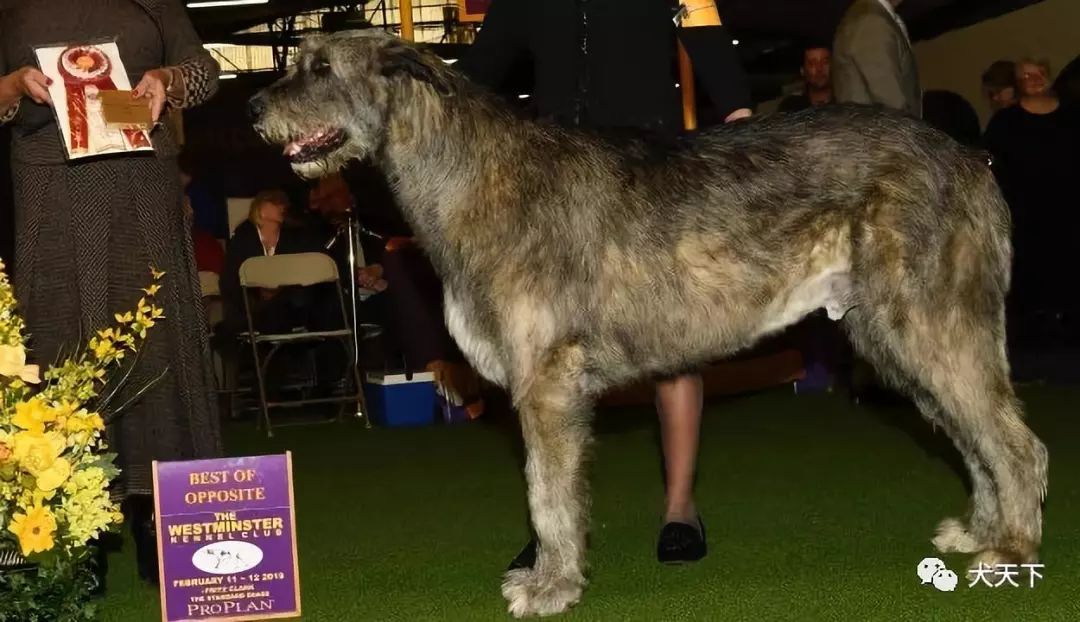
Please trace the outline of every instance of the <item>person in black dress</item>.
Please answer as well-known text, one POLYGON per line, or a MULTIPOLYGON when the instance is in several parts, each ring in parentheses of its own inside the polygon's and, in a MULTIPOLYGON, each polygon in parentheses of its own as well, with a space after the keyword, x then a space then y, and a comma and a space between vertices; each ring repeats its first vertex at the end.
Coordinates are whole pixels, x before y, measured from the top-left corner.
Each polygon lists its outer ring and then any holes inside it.
POLYGON ((108 427, 110 447, 117 452, 121 475, 111 492, 122 501, 135 530, 140 574, 152 582, 158 577, 152 503, 152 461, 214 458, 223 454, 206 324, 178 163, 178 141, 167 124, 157 124, 149 134, 155 151, 67 161, 44 76, 38 68, 33 46, 114 38, 136 96, 144 98, 156 121, 169 111, 188 109, 204 102, 216 92, 219 67, 202 45, 180 0, 0 0, 0 123, 10 124, 16 224, 15 287, 30 338, 30 354, 35 363, 48 364, 79 347, 85 337, 111 325, 115 314, 130 309, 150 281, 150 266, 166 273, 158 298, 167 319, 152 330, 127 385, 129 394, 162 376, 136 405, 108 427))
POLYGON ((1076 176, 1080 169, 1080 110, 1061 101, 1051 88, 1049 67, 1042 61, 1024 60, 1015 64, 1019 100, 1016 105, 1000 110, 991 120, 984 136, 984 144, 993 156, 992 166, 1010 208, 1013 221, 1014 277, 1010 298, 1011 315, 1017 339, 1037 342, 1049 339, 1056 341, 1061 329, 1071 327, 1074 338, 1078 312, 1077 288, 1071 284, 1074 265, 1073 254, 1080 222, 1080 202, 1076 188, 1076 176))

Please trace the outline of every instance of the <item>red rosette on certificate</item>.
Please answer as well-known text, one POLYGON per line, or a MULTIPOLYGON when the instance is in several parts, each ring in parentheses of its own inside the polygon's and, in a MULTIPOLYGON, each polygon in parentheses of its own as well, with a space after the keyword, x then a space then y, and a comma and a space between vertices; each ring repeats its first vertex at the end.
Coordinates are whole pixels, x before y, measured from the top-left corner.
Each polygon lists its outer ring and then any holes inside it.
MULTIPOLYGON (((84 45, 76 45, 65 49, 61 54, 57 63, 59 72, 63 79, 66 91, 71 150, 72 154, 85 153, 89 148, 89 123, 87 118, 86 87, 94 87, 98 90, 117 90, 111 77, 112 65, 107 54, 94 46, 84 45)), ((130 149, 146 148, 151 146, 151 142, 145 130, 139 129, 125 129, 121 131, 130 149)))

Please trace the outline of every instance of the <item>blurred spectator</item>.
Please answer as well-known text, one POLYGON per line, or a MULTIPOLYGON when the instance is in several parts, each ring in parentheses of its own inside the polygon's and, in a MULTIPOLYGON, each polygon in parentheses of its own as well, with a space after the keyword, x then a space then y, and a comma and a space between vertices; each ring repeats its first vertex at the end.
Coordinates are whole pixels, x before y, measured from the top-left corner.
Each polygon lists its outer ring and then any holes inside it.
POLYGON ((801 94, 789 96, 780 103, 778 110, 782 112, 794 112, 814 106, 829 104, 833 101, 833 96, 831 76, 831 52, 828 47, 820 46, 808 47, 804 52, 803 63, 800 71, 804 84, 804 89, 801 94))
POLYGON ((411 240, 410 235, 394 236, 394 232, 404 232, 406 227, 391 214, 377 214, 394 210, 380 191, 378 180, 364 175, 369 169, 361 168, 349 172, 358 173, 359 183, 354 187, 356 177, 334 174, 321 178, 311 190, 309 198, 308 223, 319 239, 332 240, 340 233, 330 251, 338 259, 343 275, 348 274, 346 257, 348 243, 343 228, 350 212, 366 230, 375 222, 379 230, 359 236, 366 265, 358 266, 355 277, 359 287, 381 294, 360 305, 362 321, 372 321, 384 327, 383 351, 384 362, 396 368, 400 360, 407 371, 433 371, 441 390, 456 404, 466 403, 471 416, 479 416, 483 409, 476 377, 467 364, 447 330, 443 317, 441 282, 425 255, 411 240), (354 188, 372 191, 368 205, 360 206, 354 198, 354 188), (375 301, 380 302, 371 309, 364 309, 375 301))
POLYGON ((832 74, 836 102, 847 103, 877 104, 904 111, 914 116, 922 116, 922 97, 915 59, 905 24, 895 10, 903 0, 854 0, 838 26, 834 40, 832 74))
MULTIPOLYGON (((833 60, 831 69, 835 102, 884 106, 918 117, 922 117, 922 94, 914 54, 906 26, 895 10, 903 0, 853 0, 837 28, 833 44, 833 60)), ((853 354, 847 381, 856 399, 870 399, 883 383, 876 379, 872 366, 853 354)))
POLYGON ((197 171, 196 165, 189 153, 185 152, 178 158, 186 196, 190 202, 193 215, 193 223, 196 228, 209 234, 214 238, 225 241, 229 236, 228 212, 224 189, 215 187, 201 171, 197 171))
MULTIPOLYGON (((351 188, 339 172, 320 178, 310 190, 308 200, 308 212, 303 224, 314 238, 324 242, 324 248, 338 261, 340 273, 345 277, 349 272, 348 255, 348 218, 354 211, 355 203, 351 188)), ((383 253, 382 240, 369 235, 360 235, 357 240, 361 247, 357 259, 358 268, 356 277, 360 286, 373 291, 383 291, 387 284, 382 278, 382 267, 378 262, 383 253)))
MULTIPOLYGON (((277 190, 259 192, 252 202, 248 219, 238 225, 228 245, 225 266, 221 274, 220 286, 225 306, 225 318, 221 332, 228 335, 247 330, 243 295, 239 276, 240 266, 251 257, 322 251, 317 242, 300 227, 287 225, 285 216, 290 203, 285 193, 277 190)), ((300 325, 315 330, 335 328, 332 304, 337 302, 331 296, 328 304, 324 299, 333 294, 320 287, 307 288, 285 288, 281 290, 259 290, 257 295, 247 292, 256 329, 265 332, 285 332, 300 325)))
MULTIPOLYGON (((318 284, 306 287, 293 286, 271 289, 243 289, 240 284, 240 267, 248 258, 323 251, 321 245, 305 229, 290 222, 286 215, 290 206, 288 195, 279 189, 260 192, 252 201, 248 219, 238 225, 228 245, 225 264, 219 281, 224 307, 224 320, 215 328, 214 345, 230 368, 242 353, 236 335, 248 330, 245 301, 249 306, 255 331, 266 333, 287 333, 299 327, 314 331, 339 329, 343 327, 340 304, 333 284, 318 284)), ((342 377, 346 363, 345 354, 337 344, 328 341, 314 345, 301 343, 300 348, 314 347, 317 378, 336 381, 342 377)), ((268 371, 270 387, 273 391, 296 362, 295 357, 282 356, 268 371)), ((330 384, 316 387, 322 393, 334 390, 330 384)))
MULTIPOLYGON (((1014 281, 1011 294, 1015 320, 1025 316, 1023 328, 1035 328, 1031 318, 1067 314, 1075 317, 1077 309, 1077 287, 1064 285, 1063 276, 1072 274, 1076 265, 1073 253, 1080 219, 1076 202, 1075 177, 1080 168, 1080 117, 1076 108, 1062 104, 1051 88, 1049 64, 1044 61, 1025 59, 1016 64, 1018 105, 998 111, 988 126, 984 141, 993 156, 993 168, 1012 212, 1014 244, 1014 281)), ((1057 319, 1042 326, 1033 337, 1047 337, 1046 329, 1057 330, 1057 319)))
POLYGON ((973 106, 964 98, 955 92, 942 90, 929 90, 924 94, 923 103, 923 117, 925 121, 949 135, 962 144, 973 147, 979 144, 981 137, 981 130, 979 118, 973 106))
POLYGON ((1054 84, 1054 90, 1063 103, 1070 106, 1080 106, 1080 55, 1073 60, 1062 70, 1054 84))
POLYGON ((195 221, 192 203, 187 191, 192 179, 186 172, 181 170, 181 180, 185 191, 183 199, 185 215, 191 222, 191 231, 197 270, 201 272, 211 272, 220 275, 224 267, 225 255, 222 243, 213 234, 200 228, 195 221))
POLYGON ((982 83, 983 93, 989 104, 992 113, 997 113, 999 110, 1013 106, 1016 102, 1015 62, 1004 60, 998 60, 991 64, 982 76, 982 83))

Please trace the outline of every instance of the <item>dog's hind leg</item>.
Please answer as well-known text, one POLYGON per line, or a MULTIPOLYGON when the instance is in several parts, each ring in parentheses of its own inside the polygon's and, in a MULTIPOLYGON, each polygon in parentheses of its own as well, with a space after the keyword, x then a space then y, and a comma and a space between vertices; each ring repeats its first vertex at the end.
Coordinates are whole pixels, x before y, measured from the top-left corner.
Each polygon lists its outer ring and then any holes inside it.
POLYGON ((556 614, 565 611, 579 601, 586 582, 584 574, 588 499, 584 468, 584 456, 590 437, 590 405, 584 395, 584 350, 580 345, 570 344, 553 349, 536 368, 520 396, 515 396, 527 453, 526 475, 530 513, 538 544, 536 561, 533 567, 507 571, 501 590, 509 605, 509 611, 516 616, 556 614))
POLYGON ((972 567, 984 563, 992 567, 1002 563, 1024 564, 1036 561, 1041 537, 1041 502, 1046 489, 1047 450, 1023 422, 1020 407, 1009 380, 1003 342, 1002 314, 976 313, 947 301, 937 307, 917 301, 900 301, 895 298, 882 305, 866 305, 850 314, 848 329, 858 350, 878 365, 884 376, 911 393, 925 416, 938 425, 952 438, 967 464, 973 484, 972 512, 967 526, 950 519, 942 523, 935 541, 942 549, 978 552, 972 567))
MULTIPOLYGON (((1000 513, 992 475, 980 460, 977 451, 967 436, 954 429, 946 432, 957 446, 970 476, 972 491, 969 510, 966 519, 949 517, 939 523, 932 542, 940 553, 975 553, 989 547, 992 530, 1000 521, 1000 513)), ((913 399, 926 419, 943 428, 951 424, 951 419, 944 412, 935 398, 922 390, 913 390, 913 399)))
POLYGON ((915 373, 908 370, 899 356, 893 351, 890 339, 880 339, 864 307, 852 311, 845 319, 845 326, 856 350, 876 368, 881 378, 897 389, 910 396, 924 418, 936 428, 943 430, 956 446, 968 470, 972 488, 971 504, 967 520, 946 517, 939 525, 933 541, 936 548, 942 552, 975 553, 987 547, 991 528, 999 521, 998 501, 991 474, 982 463, 972 441, 959 430, 932 393, 922 386, 915 373))

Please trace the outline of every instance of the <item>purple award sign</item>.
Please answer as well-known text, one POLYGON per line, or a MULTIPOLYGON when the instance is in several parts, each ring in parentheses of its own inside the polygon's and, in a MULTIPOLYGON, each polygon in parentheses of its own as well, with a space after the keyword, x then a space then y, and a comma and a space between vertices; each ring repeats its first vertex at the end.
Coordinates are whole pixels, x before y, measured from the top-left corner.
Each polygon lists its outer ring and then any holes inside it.
POLYGON ((293 493, 291 454, 177 462, 153 462, 162 613, 164 622, 197 621, 236 621, 299 617, 301 611, 293 493))

